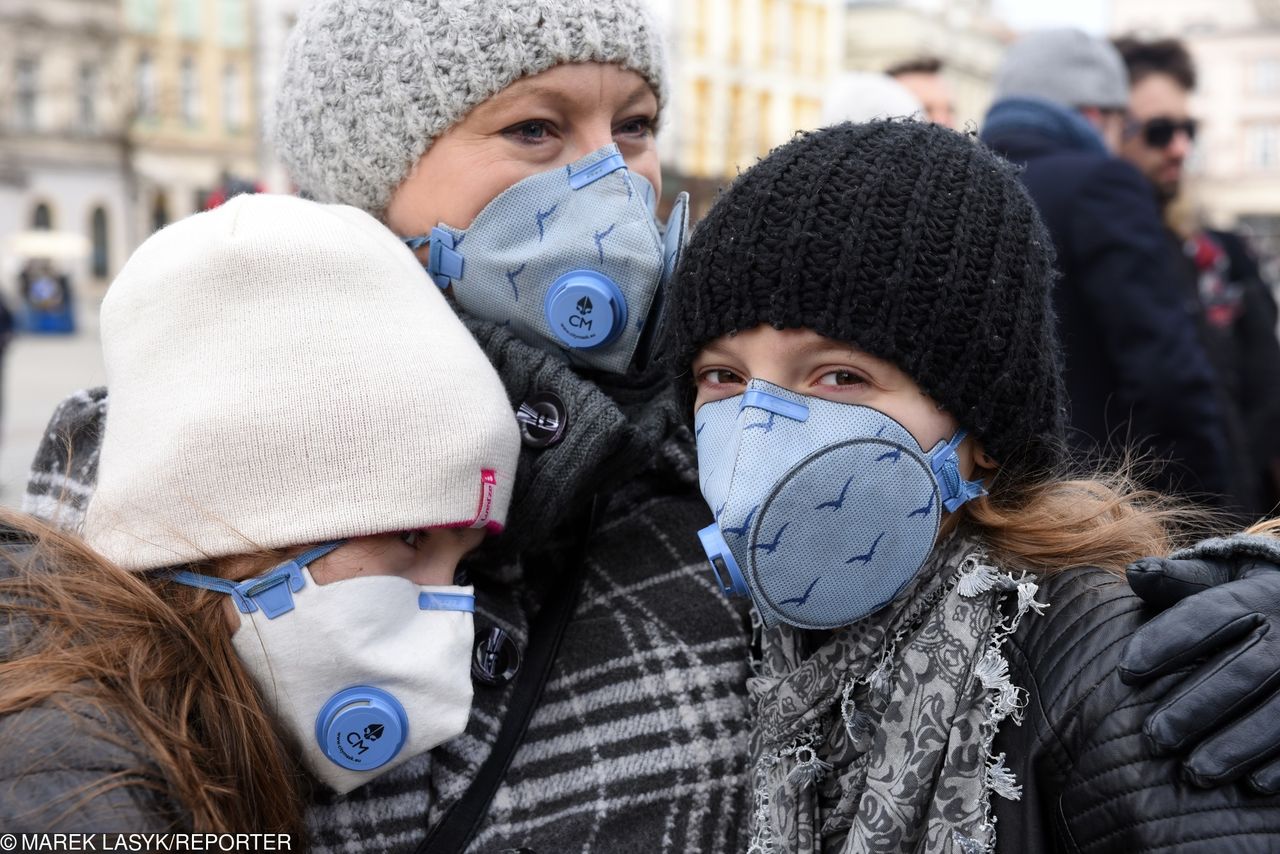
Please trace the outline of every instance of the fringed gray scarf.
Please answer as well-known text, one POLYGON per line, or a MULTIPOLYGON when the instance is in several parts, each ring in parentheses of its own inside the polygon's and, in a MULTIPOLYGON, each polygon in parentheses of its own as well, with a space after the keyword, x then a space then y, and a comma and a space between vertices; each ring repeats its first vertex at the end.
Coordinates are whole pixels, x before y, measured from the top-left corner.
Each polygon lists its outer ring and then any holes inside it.
POLYGON ((1018 724, 1025 691, 1011 684, 1001 647, 1028 610, 1042 611, 1032 579, 1014 577, 988 564, 982 546, 956 535, 940 544, 919 576, 884 610, 830 635, 815 652, 807 652, 812 634, 786 627, 764 632, 758 673, 748 684, 756 715, 752 738, 754 798, 750 852, 903 852, 985 853, 994 847, 995 829, 989 806, 990 793, 1016 799, 1022 792, 1000 756, 990 756, 997 727, 1011 715, 1018 724))

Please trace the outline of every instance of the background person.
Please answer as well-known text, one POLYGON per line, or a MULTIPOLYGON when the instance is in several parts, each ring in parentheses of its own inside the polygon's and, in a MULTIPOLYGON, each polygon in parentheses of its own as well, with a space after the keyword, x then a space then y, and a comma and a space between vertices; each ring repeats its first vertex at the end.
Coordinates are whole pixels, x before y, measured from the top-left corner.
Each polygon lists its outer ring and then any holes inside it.
POLYGON ((1127 37, 1114 42, 1128 68, 1130 83, 1129 115, 1119 153, 1147 178, 1166 222, 1166 249, 1181 295, 1192 307, 1202 342, 1213 366, 1226 423, 1232 466, 1231 501, 1247 517, 1255 520, 1272 512, 1280 495, 1280 396, 1280 344, 1275 331, 1276 305, 1244 241, 1237 235, 1207 229, 1192 219, 1180 221, 1173 214, 1174 202, 1185 189, 1186 161, 1191 154, 1198 122, 1191 116, 1189 100, 1196 83, 1195 67, 1184 45, 1176 40, 1143 41, 1127 37))
POLYGON ((1150 483, 1164 492, 1180 492, 1223 502, 1230 489, 1225 419, 1212 370, 1167 251, 1167 241, 1148 187, 1134 168, 1110 153, 1120 144, 1128 98, 1127 76, 1121 58, 1110 44, 1072 29, 1029 34, 1009 49, 997 73, 995 98, 980 135, 994 150, 1026 168, 1021 177, 1054 239, 1061 279, 1052 291, 1064 352, 1064 377, 1069 406, 1069 439, 1080 452, 1119 458, 1132 448, 1165 466, 1150 483))
POLYGON ((397 239, 363 211, 280 196, 246 196, 163 229, 144 243, 114 281, 103 303, 101 333, 112 396, 96 490, 88 508, 83 541, 14 513, 4 514, 0 556, 0 825, 13 832, 288 831, 304 846, 304 805, 316 790, 351 791, 464 730, 472 696, 473 589, 453 584, 457 561, 505 521, 520 440, 500 382, 476 344, 397 239))
POLYGON ((948 128, 955 128, 955 113, 954 94, 950 85, 942 73, 944 63, 936 57, 920 57, 893 64, 884 73, 903 86, 919 100, 929 121, 948 128))

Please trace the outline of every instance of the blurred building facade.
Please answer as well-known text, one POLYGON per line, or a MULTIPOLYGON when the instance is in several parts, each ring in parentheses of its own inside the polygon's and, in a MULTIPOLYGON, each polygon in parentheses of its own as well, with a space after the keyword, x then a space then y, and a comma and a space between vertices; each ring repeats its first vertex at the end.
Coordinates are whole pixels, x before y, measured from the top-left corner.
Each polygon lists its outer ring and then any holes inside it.
POLYGON ((255 177, 258 173, 259 107, 255 80, 254 25, 249 0, 123 0, 124 22, 121 62, 130 82, 129 127, 130 158, 137 201, 134 225, 139 240, 167 223, 203 209, 208 196, 229 176, 255 177))
POLYGON ((664 196, 685 190, 691 193, 694 215, 700 217, 714 198, 715 190, 798 130, 818 125, 826 84, 842 69, 844 0, 654 0, 654 7, 665 26, 671 69, 670 99, 660 140, 664 174, 664 196))
POLYGON ((959 126, 976 127, 990 101, 992 76, 1011 33, 992 16, 988 0, 664 0, 652 0, 664 24, 671 65, 671 100, 660 142, 664 173, 664 195, 669 198, 682 189, 691 192, 695 217, 706 211, 717 189, 797 131, 820 125, 824 97, 836 77, 845 70, 881 72, 900 61, 928 56, 943 60, 945 76, 954 88, 959 126))
MULTIPOLYGON (((0 7, 0 130, 0 238, 30 229, 74 232, 90 240, 90 256, 76 260, 68 271, 78 279, 106 282, 132 248, 125 227, 130 210, 125 174, 126 145, 122 132, 118 56, 122 36, 119 0, 6 0, 0 7)), ((0 256, 0 274, 5 289, 11 293, 22 258, 0 256)))
POLYGON ((1191 167, 1190 200, 1210 224, 1222 227, 1245 226, 1272 257, 1280 253, 1280 3, 1273 0, 1218 0, 1210 5, 1201 0, 1114 0, 1111 29, 1115 35, 1132 34, 1147 38, 1171 36, 1184 40, 1196 62, 1199 83, 1192 101, 1194 113, 1202 122, 1191 167))
MULTIPOLYGON (((0 77, 0 247, 5 236, 32 228, 77 233, 89 242, 88 258, 58 261, 76 284, 105 286, 137 245, 156 228, 198 210, 227 175, 252 179, 261 172, 253 10, 250 0, 6 0, 0 7, 0 63, 8 66, 0 77)), ((0 248, 0 276, 10 289, 18 257, 4 257, 0 248)))
POLYGON ((907 0, 901 3, 882 0, 849 0, 845 18, 845 67, 854 71, 880 72, 900 62, 923 57, 937 58, 943 63, 942 76, 948 80, 954 94, 957 127, 976 129, 991 102, 993 77, 1004 50, 1014 34, 992 15, 990 0, 907 0))

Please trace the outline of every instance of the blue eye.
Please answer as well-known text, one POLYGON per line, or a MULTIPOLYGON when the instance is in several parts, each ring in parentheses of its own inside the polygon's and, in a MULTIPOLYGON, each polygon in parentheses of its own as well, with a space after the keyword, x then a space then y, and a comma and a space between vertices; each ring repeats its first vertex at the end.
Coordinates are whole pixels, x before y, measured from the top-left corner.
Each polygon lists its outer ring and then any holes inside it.
POLYGON ((655 120, 650 117, 635 117, 624 122, 615 129, 615 134, 621 135, 642 136, 652 134, 654 131, 655 120))
POLYGON ((503 131, 504 134, 521 142, 534 143, 540 142, 550 136, 550 126, 546 121, 538 120, 528 120, 512 126, 503 131))

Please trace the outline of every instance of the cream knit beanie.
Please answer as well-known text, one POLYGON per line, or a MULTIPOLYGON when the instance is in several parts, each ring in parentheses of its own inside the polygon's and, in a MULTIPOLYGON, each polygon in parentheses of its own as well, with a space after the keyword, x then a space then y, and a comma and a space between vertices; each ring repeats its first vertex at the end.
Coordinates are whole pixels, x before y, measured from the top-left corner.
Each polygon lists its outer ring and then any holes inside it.
POLYGON ((101 333, 110 397, 96 491, 88 507, 84 537, 102 554, 129 570, 143 570, 252 551, 370 534, 439 526, 500 527, 507 514, 519 448, 518 428, 500 380, 484 355, 408 249, 372 217, 352 207, 319 204, 288 196, 246 195, 167 227, 147 240, 128 261, 102 302, 101 333))

